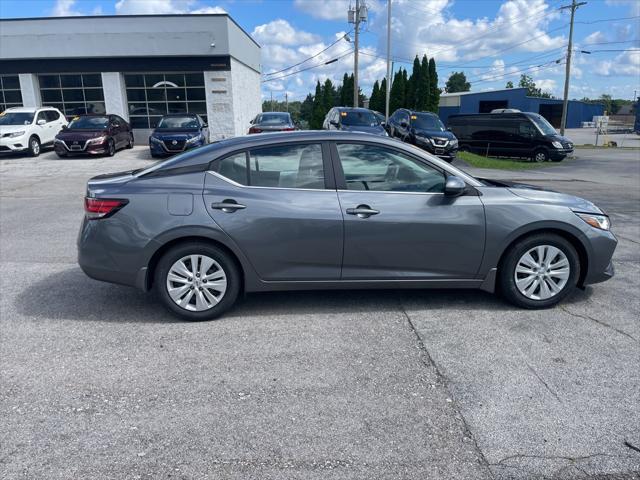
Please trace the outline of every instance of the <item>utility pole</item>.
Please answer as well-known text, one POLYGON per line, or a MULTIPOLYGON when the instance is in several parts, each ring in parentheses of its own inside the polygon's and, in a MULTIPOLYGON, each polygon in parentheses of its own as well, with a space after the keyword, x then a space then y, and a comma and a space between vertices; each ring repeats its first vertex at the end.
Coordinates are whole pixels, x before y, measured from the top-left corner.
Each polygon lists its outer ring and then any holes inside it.
POLYGON ((564 87, 563 106, 561 124, 560 134, 564 135, 566 126, 568 107, 569 84, 570 80, 571 61, 573 44, 572 43, 575 11, 581 6, 586 5, 587 2, 577 2, 576 0, 572 0, 571 5, 560 7, 560 10, 567 9, 571 9, 570 28, 566 62, 565 80, 564 87))
POLYGON ((350 8, 348 11, 348 22, 354 24, 354 107, 358 107, 359 105, 358 71, 359 49, 359 32, 360 22, 367 22, 367 7, 363 0, 355 0, 355 9, 350 8))
POLYGON ((273 91, 270 91, 271 98, 270 101, 271 111, 274 111, 273 96, 273 91))
POLYGON ((285 91, 285 100, 286 112, 288 112, 288 91, 285 91))
POLYGON ((387 62, 386 81, 385 116, 385 120, 388 124, 389 118, 391 79, 391 4, 391 0, 387 0, 387 62))

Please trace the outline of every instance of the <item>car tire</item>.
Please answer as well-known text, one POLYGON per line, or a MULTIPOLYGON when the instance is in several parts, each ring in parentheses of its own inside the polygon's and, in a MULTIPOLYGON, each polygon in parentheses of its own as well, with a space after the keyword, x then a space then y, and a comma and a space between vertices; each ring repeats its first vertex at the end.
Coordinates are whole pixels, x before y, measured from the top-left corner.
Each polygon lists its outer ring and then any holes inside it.
POLYGON ((547 150, 545 149, 538 149, 533 152, 532 160, 537 163, 543 163, 549 161, 549 154, 547 150))
POLYGON ((558 303, 570 294, 575 288, 580 275, 580 261, 577 251, 570 242, 561 236, 549 233, 541 233, 526 237, 516 242, 509 250, 501 263, 499 270, 499 287, 502 294, 509 302, 517 306, 529 309, 541 309, 548 308, 558 303))
POLYGON ((113 139, 109 139, 107 142, 107 150, 106 155, 110 157, 112 157, 115 155, 116 151, 116 147, 115 143, 113 139))
POLYGON ((134 138, 133 133, 130 133, 130 137, 126 148, 128 149, 132 149, 134 146, 134 138))
POLYGON ((166 308, 177 316, 189 321, 205 321, 217 318, 234 305, 241 290, 241 274, 235 261, 223 250, 213 245, 194 242, 176 246, 163 255, 156 268, 154 278, 154 290, 166 308), (210 278, 208 285, 205 276, 208 272, 210 278), (201 271, 209 265, 206 272, 201 271), (188 277, 187 273, 196 274, 188 277), (194 269, 193 258, 196 265, 194 269), (189 289, 182 290, 185 286, 189 289), (174 289, 172 294, 170 288, 174 289))
POLYGON ((37 157, 40 155, 41 149, 41 145, 40 141, 38 137, 34 135, 30 137, 29 141, 28 146, 29 155, 32 157, 37 157))

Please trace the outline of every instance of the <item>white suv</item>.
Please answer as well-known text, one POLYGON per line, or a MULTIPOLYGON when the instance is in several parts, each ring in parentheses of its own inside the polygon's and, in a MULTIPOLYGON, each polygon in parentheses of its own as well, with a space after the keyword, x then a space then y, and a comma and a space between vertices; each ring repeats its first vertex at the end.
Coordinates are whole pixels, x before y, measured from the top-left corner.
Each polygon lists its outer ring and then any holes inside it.
POLYGON ((28 151, 31 156, 35 157, 39 155, 42 146, 52 145, 56 136, 68 123, 64 115, 57 108, 46 107, 17 107, 9 108, 0 114, 0 153, 9 152, 28 151))

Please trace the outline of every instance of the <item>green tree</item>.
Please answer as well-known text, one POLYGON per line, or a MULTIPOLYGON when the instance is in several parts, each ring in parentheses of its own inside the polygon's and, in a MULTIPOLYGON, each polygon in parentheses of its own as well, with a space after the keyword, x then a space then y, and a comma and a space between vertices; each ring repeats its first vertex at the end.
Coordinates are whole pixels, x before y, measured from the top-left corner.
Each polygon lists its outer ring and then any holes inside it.
POLYGON ((386 109, 386 103, 387 83, 386 78, 383 78, 380 84, 379 96, 380 100, 380 109, 379 111, 384 114, 386 109))
POLYGON ((340 89, 339 106, 348 106, 352 104, 353 100, 353 83, 352 78, 346 72, 343 77, 342 85, 341 85, 340 89))
POLYGON ((513 89, 514 87, 514 85, 512 81, 508 81, 505 88, 509 89, 513 89))
POLYGON ((310 123, 310 128, 315 130, 322 129, 322 126, 326 112, 324 109, 324 101, 323 96, 322 87, 319 81, 318 81, 316 86, 314 98, 313 105, 312 115, 310 123))
POLYGON ((390 112, 393 112, 398 109, 404 107, 405 95, 405 86, 403 74, 403 69, 401 68, 394 76, 393 82, 391 86, 390 95, 390 112))
POLYGON ((378 80, 376 80, 373 85, 372 92, 369 101, 369 108, 373 110, 381 111, 380 108, 380 88, 378 80))
POLYGON ((322 87, 322 104, 325 115, 335 105, 337 92, 331 80, 327 78, 324 83, 322 87))
POLYGON ((314 97, 310 92, 301 104, 300 109, 300 120, 304 122, 308 125, 310 124, 312 116, 314 103, 314 97))
POLYGON ((423 55, 420 68, 420 80, 417 88, 416 97, 416 110, 421 111, 427 111, 429 104, 430 80, 428 56, 423 55))
POLYGON ((527 96, 530 96, 546 98, 552 98, 551 94, 547 92, 543 92, 539 87, 538 89, 533 79, 533 78, 525 74, 522 74, 519 83, 519 87, 523 88, 527 88, 527 96))
POLYGON ((414 59, 413 65, 412 72, 408 80, 407 86, 406 97, 406 104, 407 108, 414 109, 416 108, 418 103, 417 99, 417 95, 420 82, 421 70, 420 61, 417 55, 414 59))
POLYGON ((440 90, 438 87, 438 77, 436 67, 435 59, 431 58, 429 61, 429 76, 430 80, 429 97, 429 110, 435 113, 438 113, 439 102, 440 94, 440 90))
POLYGON ((449 77, 447 81, 445 86, 445 90, 447 93, 464 92, 470 91, 471 85, 467 80, 464 72, 453 72, 449 77))

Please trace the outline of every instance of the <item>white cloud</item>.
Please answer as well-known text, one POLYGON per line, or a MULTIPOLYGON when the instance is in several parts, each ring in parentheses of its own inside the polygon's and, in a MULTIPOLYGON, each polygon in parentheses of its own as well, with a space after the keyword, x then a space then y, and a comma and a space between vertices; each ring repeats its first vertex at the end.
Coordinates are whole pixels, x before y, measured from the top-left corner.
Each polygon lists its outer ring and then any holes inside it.
POLYGON ((606 0, 606 4, 610 6, 629 6, 629 12, 631 16, 640 15, 640 1, 636 0, 606 0))
POLYGON ((585 46, 587 44, 599 43, 607 41, 607 37, 600 31, 596 31, 585 37, 584 42, 585 46))
POLYGON ((75 9, 76 0, 57 0, 52 10, 52 16, 74 16, 81 15, 81 13, 75 9))
POLYGON ((115 5, 116 14, 123 14, 121 15, 134 14, 150 15, 157 14, 183 14, 190 13, 197 14, 220 13, 227 13, 222 7, 216 6, 206 6, 195 0, 118 0, 115 5))
POLYGON ((553 79, 535 79, 534 81, 536 85, 536 87, 541 89, 544 93, 545 92, 555 93, 557 89, 557 81, 553 79))
POLYGON ((607 60, 598 62, 595 68, 595 72, 599 75, 607 77, 612 76, 628 76, 638 78, 640 78, 640 51, 636 50, 628 50, 614 57, 614 60, 607 60))
MULTIPOLYGON (((354 6, 355 2, 351 0, 295 0, 294 4, 297 9, 314 17, 324 20, 335 20, 347 22, 347 13, 350 5, 354 6)), ((366 2, 370 12, 380 12, 386 4, 386 1, 376 0, 369 0, 366 2)))
POLYGON ((288 21, 282 19, 278 19, 255 27, 251 35, 258 42, 262 44, 297 45, 318 41, 318 37, 312 34, 294 29, 288 21))

